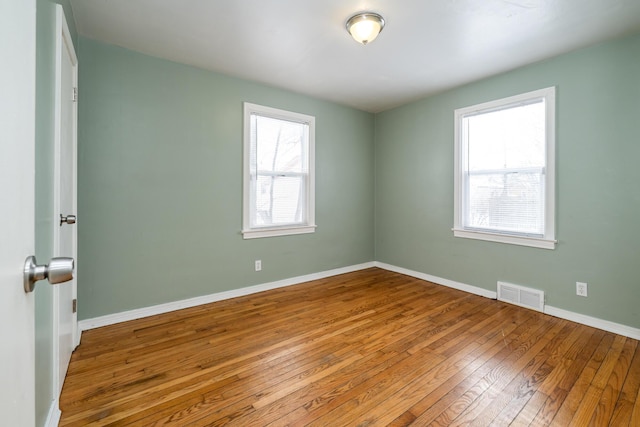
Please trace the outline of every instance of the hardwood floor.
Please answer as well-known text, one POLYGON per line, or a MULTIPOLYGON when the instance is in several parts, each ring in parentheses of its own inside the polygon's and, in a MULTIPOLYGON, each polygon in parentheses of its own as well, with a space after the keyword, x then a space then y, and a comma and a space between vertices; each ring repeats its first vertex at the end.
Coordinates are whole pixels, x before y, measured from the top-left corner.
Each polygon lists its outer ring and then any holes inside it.
POLYGON ((245 426, 427 426, 467 425, 482 426, 640 426, 640 353, 638 341, 510 305, 426 282, 407 276, 375 268, 83 332, 82 342, 73 355, 61 398, 62 426, 110 425, 245 426))

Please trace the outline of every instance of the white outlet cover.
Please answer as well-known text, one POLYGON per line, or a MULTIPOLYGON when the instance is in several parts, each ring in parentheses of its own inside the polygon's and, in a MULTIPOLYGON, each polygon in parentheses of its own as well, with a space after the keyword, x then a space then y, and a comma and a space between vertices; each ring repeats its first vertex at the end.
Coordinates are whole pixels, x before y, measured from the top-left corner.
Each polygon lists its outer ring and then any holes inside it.
POLYGON ((578 296, 582 296, 587 297, 588 295, 588 287, 587 283, 583 282, 576 282, 576 293, 578 296))

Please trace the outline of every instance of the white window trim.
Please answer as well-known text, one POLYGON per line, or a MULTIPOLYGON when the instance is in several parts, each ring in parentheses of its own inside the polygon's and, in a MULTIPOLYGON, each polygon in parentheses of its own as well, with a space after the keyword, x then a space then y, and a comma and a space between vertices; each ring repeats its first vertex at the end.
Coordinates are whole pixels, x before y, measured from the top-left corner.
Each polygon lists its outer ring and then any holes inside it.
POLYGON ((248 239, 289 235, 313 233, 317 227, 315 223, 315 117, 302 114, 245 102, 244 107, 243 164, 243 224, 242 233, 244 239, 248 239), (251 200, 250 157, 251 132, 250 130, 251 122, 250 118, 252 114, 256 114, 282 120, 304 123, 309 126, 308 154, 309 164, 306 193, 307 197, 306 203, 307 221, 302 224, 293 224, 282 226, 272 226, 256 228, 251 228, 251 200))
POLYGON ((455 140, 454 157, 454 226, 452 230, 455 237, 467 238, 547 249, 554 249, 557 242, 555 238, 555 125, 556 114, 555 86, 534 91, 455 110, 454 115, 454 136, 455 140), (465 228, 463 221, 464 209, 463 192, 461 188, 464 182, 464 165, 466 161, 467 150, 463 149, 461 122, 464 117, 471 114, 501 109, 523 103, 527 103, 536 98, 545 98, 546 116, 546 153, 545 186, 545 224, 544 237, 516 235, 465 228))

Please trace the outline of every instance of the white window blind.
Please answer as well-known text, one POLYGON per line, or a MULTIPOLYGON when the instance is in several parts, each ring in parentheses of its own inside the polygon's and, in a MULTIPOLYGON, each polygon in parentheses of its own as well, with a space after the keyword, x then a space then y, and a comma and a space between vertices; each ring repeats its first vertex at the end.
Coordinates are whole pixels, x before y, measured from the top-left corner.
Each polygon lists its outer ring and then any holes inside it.
POLYGON ((553 87, 551 88, 477 106, 456 110, 456 194, 454 232, 456 236, 475 238, 540 247, 553 248, 554 240, 554 141, 553 87))
POLYGON ((245 238, 261 237, 312 232, 314 228, 313 215, 313 145, 314 118, 298 114, 251 104, 245 104, 245 194, 243 232, 245 238))

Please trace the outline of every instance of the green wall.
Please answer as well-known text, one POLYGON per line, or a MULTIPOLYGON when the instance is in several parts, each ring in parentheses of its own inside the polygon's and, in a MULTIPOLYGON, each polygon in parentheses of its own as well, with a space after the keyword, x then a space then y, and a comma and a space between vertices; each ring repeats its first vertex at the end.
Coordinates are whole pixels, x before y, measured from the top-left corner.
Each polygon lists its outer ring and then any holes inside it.
POLYGON ((639 328, 640 324, 640 228, 637 224, 640 213, 640 140, 638 129, 640 114, 640 35, 584 49, 459 88, 375 116, 375 260, 495 291, 497 281, 505 281, 545 290, 547 305, 639 328), (453 238, 453 113, 454 109, 550 86, 557 86, 557 247, 554 251, 457 238, 453 238), (589 282, 589 298, 576 297, 575 281, 589 282))
POLYGON ((78 275, 79 320, 372 261, 374 250, 373 233, 374 115, 297 94, 155 58, 80 37, 79 44, 79 201, 78 216, 79 238, 78 275), (241 236, 242 182, 242 108, 245 101, 316 116, 316 213, 317 231, 313 234, 246 240, 241 236), (255 259, 262 259, 262 272, 254 272, 255 259))
POLYGON ((79 170, 79 319, 89 318, 375 260, 495 291, 498 279, 544 290, 550 306, 640 328, 640 284, 636 266, 640 250, 640 229, 633 223, 640 213, 640 171, 635 165, 640 154, 636 125, 640 110, 640 36, 636 35, 574 52, 433 96, 374 116, 328 102, 151 57, 80 37, 79 170), (453 237, 453 111, 457 108, 550 86, 557 86, 557 249, 537 249, 453 237), (317 124, 317 230, 316 234, 249 240, 241 237, 242 101, 316 115, 317 124), (589 298, 575 297, 575 281, 589 282, 589 298), (253 272, 253 260, 263 259, 263 272, 253 272))
MULTIPOLYGON (((35 206, 35 255, 40 264, 45 263, 53 256, 53 230, 56 225, 53 207, 54 142, 55 63, 55 37, 56 3, 48 0, 37 0, 36 55, 36 140, 35 153, 36 157, 35 206)), ((36 426, 44 425, 54 399, 53 382, 54 369, 53 340, 53 288, 41 282, 35 289, 35 295, 36 403, 36 426)), ((68 0, 56 2, 63 5, 72 37, 77 37, 73 16, 68 0)))

